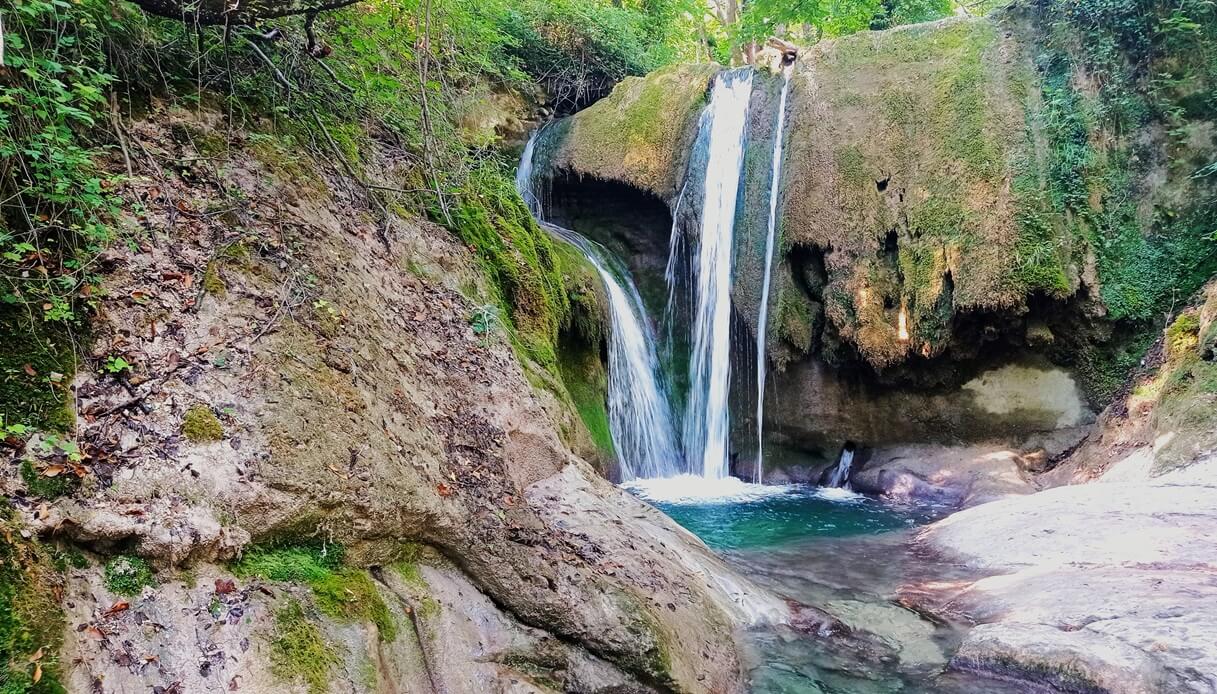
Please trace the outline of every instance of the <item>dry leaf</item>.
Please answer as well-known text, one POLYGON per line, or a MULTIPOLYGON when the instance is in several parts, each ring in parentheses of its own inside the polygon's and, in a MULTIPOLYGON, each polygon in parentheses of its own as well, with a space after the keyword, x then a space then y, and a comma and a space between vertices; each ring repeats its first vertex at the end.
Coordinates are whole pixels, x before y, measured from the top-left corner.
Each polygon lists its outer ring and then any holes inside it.
POLYGON ((34 654, 29 657, 28 662, 33 663, 40 661, 44 654, 44 649, 40 647, 34 654))
POLYGON ((438 493, 443 497, 451 496, 452 492, 452 488, 445 483, 439 483, 436 488, 438 493))
POLYGON ((32 683, 36 684, 41 681, 42 675, 42 669, 40 663, 36 663, 35 666, 34 672, 32 676, 32 683))
POLYGON ((31 377, 35 377, 37 375, 37 371, 33 368, 31 364, 27 363, 22 366, 26 374, 31 377))
POLYGON ((49 466, 42 471, 42 475, 46 477, 55 477, 63 473, 66 468, 62 465, 55 464, 49 466))
POLYGON ((116 603, 103 614, 106 616, 110 616, 129 609, 130 605, 128 601, 123 600, 116 603))

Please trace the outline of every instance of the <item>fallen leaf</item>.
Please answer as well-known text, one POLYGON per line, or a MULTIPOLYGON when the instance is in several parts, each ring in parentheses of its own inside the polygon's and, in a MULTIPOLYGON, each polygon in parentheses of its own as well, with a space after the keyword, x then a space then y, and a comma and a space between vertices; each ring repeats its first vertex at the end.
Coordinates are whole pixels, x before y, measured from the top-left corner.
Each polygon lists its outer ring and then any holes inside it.
POLYGON ((436 488, 437 492, 443 497, 451 496, 452 490, 450 486, 445 483, 439 483, 436 488))
POLYGON ((91 639, 99 641, 104 640, 105 634, 99 627, 90 625, 85 630, 86 635, 91 639))
POLYGON ((24 372, 29 376, 33 377, 37 375, 37 371, 33 368, 31 364, 27 363, 23 365, 24 372))
POLYGON ((215 581, 215 592, 218 594, 226 594, 234 592, 236 588, 235 582, 231 579, 223 579, 217 578, 215 581))
POLYGON ((40 647, 34 654, 29 657, 28 662, 33 663, 40 661, 44 654, 44 649, 40 647))
POLYGON ((130 605, 126 600, 117 602, 104 613, 105 616, 111 616, 129 609, 130 605))
POLYGON ((36 663, 35 666, 34 672, 32 676, 32 683, 36 684, 41 681, 42 675, 42 669, 40 663, 36 663))
POLYGON ((49 466, 42 471, 42 475, 46 477, 55 477, 63 473, 65 469, 65 467, 61 465, 55 464, 49 466))

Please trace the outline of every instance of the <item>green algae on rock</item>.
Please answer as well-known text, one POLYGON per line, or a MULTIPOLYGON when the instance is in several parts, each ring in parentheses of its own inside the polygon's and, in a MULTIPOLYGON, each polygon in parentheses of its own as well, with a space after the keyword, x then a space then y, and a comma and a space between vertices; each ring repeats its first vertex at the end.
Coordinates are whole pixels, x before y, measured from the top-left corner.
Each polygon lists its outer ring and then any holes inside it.
POLYGON ((183 435, 189 440, 196 443, 202 443, 218 441, 224 439, 224 430, 221 423, 209 406, 197 404, 190 407, 183 417, 182 428, 183 435))
POLYGON ((666 200, 676 198, 696 131, 697 115, 705 102, 710 80, 720 67, 711 63, 665 67, 644 78, 626 78, 604 99, 546 131, 537 153, 553 170, 567 170, 577 175, 624 182, 666 200))

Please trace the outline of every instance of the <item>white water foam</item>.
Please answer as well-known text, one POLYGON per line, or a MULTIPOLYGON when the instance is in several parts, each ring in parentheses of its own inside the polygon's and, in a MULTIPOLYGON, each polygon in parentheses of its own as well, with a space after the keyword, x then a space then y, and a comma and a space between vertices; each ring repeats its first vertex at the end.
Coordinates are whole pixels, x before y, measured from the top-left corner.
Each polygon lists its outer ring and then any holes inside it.
POLYGON ((825 500, 839 502, 860 503, 865 501, 869 498, 864 495, 846 488, 840 487, 820 487, 813 492, 815 496, 825 500))
POLYGON ((648 501, 675 504, 730 504, 751 502, 792 493, 799 488, 794 485, 764 485, 749 483, 734 477, 707 478, 689 474, 683 474, 678 476, 663 478, 638 479, 622 483, 622 487, 648 501))

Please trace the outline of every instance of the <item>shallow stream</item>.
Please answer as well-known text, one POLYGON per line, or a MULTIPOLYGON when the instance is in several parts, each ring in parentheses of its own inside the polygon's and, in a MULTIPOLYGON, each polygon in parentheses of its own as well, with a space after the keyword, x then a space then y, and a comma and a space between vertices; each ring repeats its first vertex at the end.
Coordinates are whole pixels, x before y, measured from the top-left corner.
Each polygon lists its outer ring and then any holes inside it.
POLYGON ((885 648, 883 657, 843 649, 785 627, 750 632, 746 636, 752 691, 758 694, 1007 694, 1030 691, 1023 686, 948 670, 946 664, 962 637, 963 625, 936 624, 895 603, 900 586, 964 578, 960 569, 919 556, 910 545, 916 528, 945 514, 941 508, 899 506, 841 490, 796 486, 781 488, 742 485, 731 493, 715 498, 706 495, 682 497, 654 487, 634 487, 634 491, 700 537, 755 582, 791 599, 826 610, 852 628, 873 634, 885 648))

